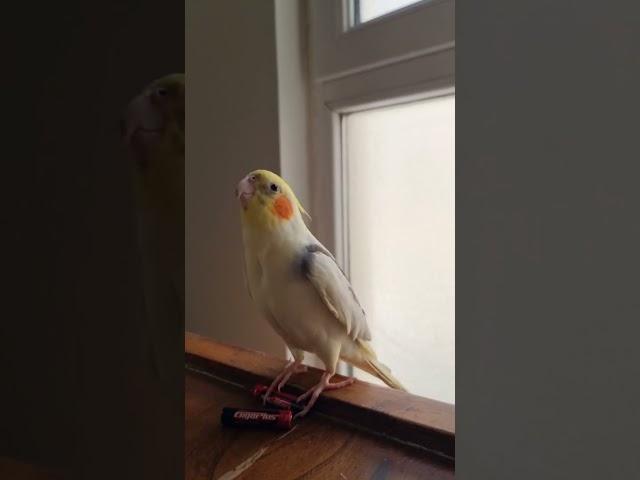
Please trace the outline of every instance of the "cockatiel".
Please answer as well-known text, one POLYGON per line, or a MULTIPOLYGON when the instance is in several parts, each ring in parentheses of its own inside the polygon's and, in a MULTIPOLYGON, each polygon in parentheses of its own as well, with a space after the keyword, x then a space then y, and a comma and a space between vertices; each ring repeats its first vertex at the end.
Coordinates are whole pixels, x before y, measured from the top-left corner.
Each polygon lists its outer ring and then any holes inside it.
POLYGON ((173 358, 172 350, 184 348, 180 341, 184 328, 184 109, 185 79, 183 74, 171 74, 155 80, 130 102, 121 121, 123 138, 134 164, 134 191, 137 209, 138 240, 141 255, 146 317, 154 364, 162 377, 171 365, 164 365, 165 359, 173 358))
POLYGON ((341 388, 354 382, 353 378, 330 384, 340 358, 376 376, 393 388, 405 390, 389 369, 378 361, 369 341, 371 337, 365 314, 349 282, 333 256, 310 232, 301 216, 306 213, 292 190, 280 176, 265 170, 255 170, 240 180, 235 193, 240 202, 244 248, 245 274, 250 295, 275 330, 286 343, 294 358, 274 380, 266 393, 265 399, 276 389, 280 390, 292 375, 307 368, 302 364, 305 352, 314 352, 325 365, 325 371, 319 383, 300 396, 297 401, 308 399, 306 406, 297 416, 304 416, 310 410, 323 390, 341 388))

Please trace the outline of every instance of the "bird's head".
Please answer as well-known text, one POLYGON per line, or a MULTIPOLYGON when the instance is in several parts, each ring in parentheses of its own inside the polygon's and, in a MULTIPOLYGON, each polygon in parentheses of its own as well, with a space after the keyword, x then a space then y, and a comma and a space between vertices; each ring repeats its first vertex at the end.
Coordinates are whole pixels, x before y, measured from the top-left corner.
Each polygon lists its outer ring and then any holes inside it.
POLYGON ((140 170, 145 170, 158 150, 184 151, 185 83, 184 74, 172 74, 159 78, 151 83, 129 103, 123 115, 121 128, 124 141, 133 153, 140 170))
POLYGON ((241 179, 236 188, 236 194, 241 206, 243 222, 254 227, 270 230, 292 222, 303 222, 302 215, 309 216, 302 206, 291 188, 281 177, 274 173, 266 170, 254 170, 241 179))

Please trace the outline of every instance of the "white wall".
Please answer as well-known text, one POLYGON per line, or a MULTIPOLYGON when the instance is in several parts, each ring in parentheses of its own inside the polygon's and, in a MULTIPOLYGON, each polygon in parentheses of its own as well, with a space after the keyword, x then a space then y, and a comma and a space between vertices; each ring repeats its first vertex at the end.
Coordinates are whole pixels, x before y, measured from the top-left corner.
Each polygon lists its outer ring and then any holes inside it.
POLYGON ((228 343, 246 346, 281 356, 285 355, 285 345, 258 314, 245 289, 242 273, 242 247, 238 206, 234 196, 234 188, 239 179, 253 169, 264 168, 279 172, 278 93, 274 2, 270 1, 220 0, 190 0, 186 4, 186 68, 187 84, 186 107, 186 196, 185 200, 186 216, 186 329, 228 343))
POLYGON ((297 196, 307 211, 311 214, 308 168, 308 145, 309 129, 308 80, 309 74, 306 19, 307 11, 306 2, 286 0, 275 0, 276 41, 277 49, 279 134, 281 169, 282 175, 295 190, 297 196))

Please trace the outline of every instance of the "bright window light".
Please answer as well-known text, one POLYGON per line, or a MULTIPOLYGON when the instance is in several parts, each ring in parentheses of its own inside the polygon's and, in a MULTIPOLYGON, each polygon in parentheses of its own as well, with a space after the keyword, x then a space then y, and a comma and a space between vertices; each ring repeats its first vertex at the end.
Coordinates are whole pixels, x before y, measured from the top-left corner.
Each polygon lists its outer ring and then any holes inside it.
POLYGON ((417 3, 422 0, 352 0, 352 25, 364 23, 373 19, 390 13, 415 3, 417 3))
MULTIPOLYGON (((346 146, 348 233, 348 258, 351 281, 366 311, 373 337, 373 345, 379 357, 405 385, 411 393, 450 403, 455 403, 455 216, 455 135, 455 96, 449 95, 395 106, 375 109, 349 114, 343 117, 346 146)), ((355 376, 375 383, 382 383, 371 376, 356 369, 355 376)))

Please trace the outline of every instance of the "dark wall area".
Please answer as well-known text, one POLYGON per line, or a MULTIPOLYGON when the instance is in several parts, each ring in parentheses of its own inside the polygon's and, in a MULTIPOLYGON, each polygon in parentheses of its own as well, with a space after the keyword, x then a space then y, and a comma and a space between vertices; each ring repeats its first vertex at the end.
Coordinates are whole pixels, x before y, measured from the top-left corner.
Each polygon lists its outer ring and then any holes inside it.
POLYGON ((152 368, 142 320, 142 293, 136 244, 130 166, 120 140, 119 121, 124 105, 150 81, 165 74, 184 71, 184 3, 112 0, 95 2, 65 2, 23 3, 6 13, 12 41, 3 43, 4 139, 2 197, 3 306, 0 327, 0 454, 39 464, 59 467, 81 478, 180 478, 183 469, 182 424, 183 400, 181 348, 174 351, 176 370, 168 380, 160 381, 152 368))

